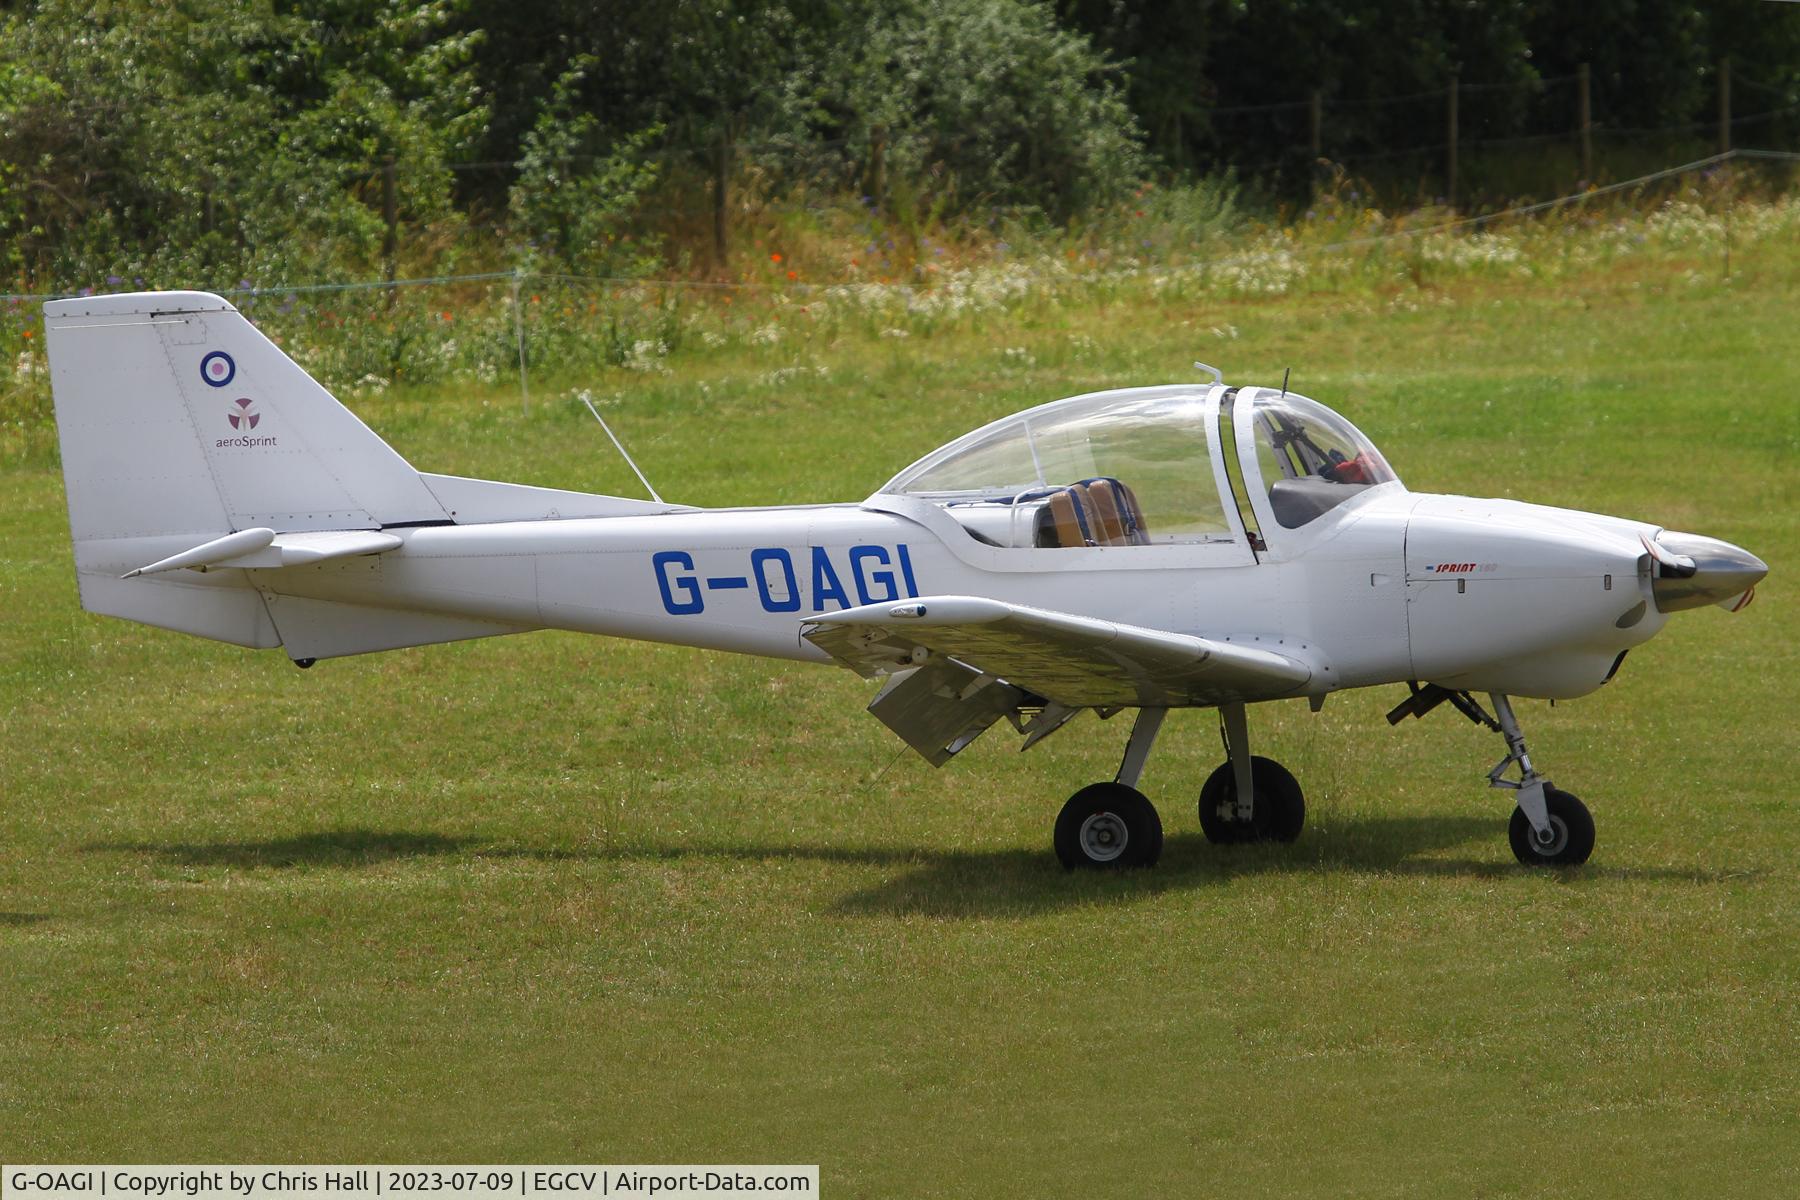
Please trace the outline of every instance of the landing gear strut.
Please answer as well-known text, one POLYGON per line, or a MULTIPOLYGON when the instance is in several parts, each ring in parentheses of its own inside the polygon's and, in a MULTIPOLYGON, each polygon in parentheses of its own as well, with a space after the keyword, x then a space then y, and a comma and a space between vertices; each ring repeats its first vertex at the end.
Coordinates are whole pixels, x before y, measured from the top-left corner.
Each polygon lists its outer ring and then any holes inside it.
POLYGON ((1168 710, 1148 707, 1140 709, 1115 781, 1092 784, 1079 790, 1066 802, 1054 826, 1054 845, 1059 860, 1066 869, 1151 866, 1159 859, 1164 840, 1161 821, 1152 803, 1135 787, 1168 710))
POLYGON ((1262 841, 1294 842, 1304 825, 1305 806, 1301 786, 1287 769, 1272 759, 1250 755, 1244 704, 1221 705, 1221 731, 1228 759, 1211 774, 1200 792, 1197 813, 1206 838, 1217 845, 1262 841))
POLYGON ((1587 862, 1595 843, 1595 827, 1590 813, 1577 797, 1554 787, 1534 767, 1508 696, 1490 692, 1497 720, 1491 724, 1505 736, 1508 754, 1488 774, 1490 786, 1515 791, 1518 801, 1509 824, 1509 841, 1517 859, 1526 866, 1573 866, 1587 862), (1515 764, 1521 776, 1515 781, 1504 777, 1515 764))

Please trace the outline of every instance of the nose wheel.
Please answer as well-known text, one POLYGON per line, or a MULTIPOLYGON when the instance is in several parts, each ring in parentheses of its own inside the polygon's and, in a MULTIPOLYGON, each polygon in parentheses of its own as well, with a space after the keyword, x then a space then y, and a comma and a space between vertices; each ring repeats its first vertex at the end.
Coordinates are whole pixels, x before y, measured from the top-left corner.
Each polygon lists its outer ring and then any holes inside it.
POLYGON ((1575 866, 1587 862, 1595 843, 1595 825, 1589 812, 1577 797, 1554 787, 1535 768, 1508 696, 1490 692, 1496 716, 1492 723, 1507 742, 1508 754, 1489 773, 1490 786, 1514 791, 1518 801, 1509 824, 1509 840, 1518 861, 1527 866, 1575 866), (1516 782, 1504 776, 1515 764, 1521 777, 1516 782))
POLYGON ((1587 861, 1595 844, 1595 825, 1587 808, 1576 796, 1545 784, 1543 794, 1547 830, 1536 830, 1522 807, 1515 807, 1509 825, 1509 839, 1513 852, 1520 863, 1529 866, 1575 866, 1587 861))

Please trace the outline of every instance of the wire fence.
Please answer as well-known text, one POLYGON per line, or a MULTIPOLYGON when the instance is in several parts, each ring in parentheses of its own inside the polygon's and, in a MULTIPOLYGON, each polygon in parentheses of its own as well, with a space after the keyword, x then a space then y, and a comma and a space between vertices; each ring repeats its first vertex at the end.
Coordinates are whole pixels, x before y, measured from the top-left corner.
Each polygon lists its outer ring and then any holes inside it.
MULTIPOLYGON (((514 270, 435 275, 412 278, 296 283, 273 286, 239 286, 214 289, 221 295, 244 298, 281 297, 290 305, 301 296, 377 292, 464 285, 505 285, 509 293, 508 357, 515 341, 521 404, 529 411, 531 405, 525 291, 532 284, 560 284, 583 288, 653 291, 684 289, 724 293, 755 291, 790 293, 802 298, 844 285, 793 280, 715 281, 514 270)), ((1299 257, 1339 254, 1402 241, 1473 230, 1501 222, 1515 221, 1629 191, 1646 189, 1667 180, 1715 170, 1738 161, 1800 163, 1800 152, 1766 149, 1736 148, 1605 185, 1581 189, 1558 197, 1475 215, 1328 242, 1294 245, 1290 252, 1299 257)), ((1070 283, 1097 284, 1123 281, 1138 271, 1101 269, 1038 279, 1032 286, 1070 283)), ((72 293, 0 293, 0 302, 16 305, 97 294, 89 287, 72 293)), ((875 285, 901 294, 927 290, 919 285, 898 282, 875 285)))
MULTIPOLYGON (((1781 85, 1742 77, 1725 61, 1715 65, 1717 119, 1654 125, 1616 123, 1597 111, 1590 69, 1545 78, 1466 82, 1454 76, 1440 87, 1394 94, 1292 95, 1203 107, 1206 128, 1190 170, 1229 169, 1292 202, 1348 180, 1370 184, 1376 205, 1440 205, 1462 210, 1503 209, 1519 199, 1582 193, 1621 175, 1631 182, 1664 163, 1731 151, 1740 139, 1767 146, 1800 146, 1800 80, 1781 85), (1755 97, 1754 112, 1733 110, 1733 88, 1755 97)), ((727 273, 743 221, 776 221, 841 206, 847 194, 861 195, 875 224, 898 219, 886 184, 897 131, 875 126, 824 138, 783 136, 662 145, 646 159, 674 174, 633 219, 640 229, 727 273)), ((509 196, 520 175, 546 160, 521 158, 423 164, 390 157, 376 163, 325 167, 330 182, 379 212, 383 227, 381 259, 390 280, 397 275, 403 234, 431 223, 407 210, 413 170, 448 171, 457 181, 452 192, 461 228, 503 244, 519 235, 508 213, 509 196)), ((229 228, 228 198, 236 189, 224 177, 207 184, 200 197, 202 234, 229 228)), ((574 154, 548 160, 573 171, 610 161, 606 155, 574 154)), ((970 222, 1012 220, 1014 206, 965 211, 970 222)), ((749 284, 667 281, 669 287, 730 288, 749 284)), ((936 150, 956 153, 955 139, 936 150)))
MULTIPOLYGON (((792 280, 702 280, 631 275, 585 275, 569 273, 515 270, 436 275, 413 278, 252 286, 244 285, 213 288, 216 294, 246 298, 363 291, 377 291, 458 284, 508 281, 517 287, 534 280, 596 286, 709 291, 777 291, 807 294, 842 284, 792 280)), ((1672 178, 1704 172, 1737 161, 1800 163, 1800 152, 1751 148, 1733 149, 1605 185, 1587 187, 1562 196, 1424 226, 1400 228, 1376 235, 1302 247, 1299 253, 1326 253, 1469 229, 1538 214, 1645 187, 1672 178)), ((72 291, 0 293, 0 303, 41 302, 102 294, 92 287, 72 291)), ((916 285, 893 281, 879 286, 901 290, 916 290, 916 285)))

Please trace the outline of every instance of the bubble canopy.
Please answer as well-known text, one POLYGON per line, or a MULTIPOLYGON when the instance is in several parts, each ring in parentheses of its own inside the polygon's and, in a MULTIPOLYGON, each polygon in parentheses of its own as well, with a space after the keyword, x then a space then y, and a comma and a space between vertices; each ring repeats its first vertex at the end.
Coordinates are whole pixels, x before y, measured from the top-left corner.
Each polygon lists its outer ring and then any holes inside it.
POLYGON ((1310 523, 1352 496, 1381 483, 1397 481, 1397 476, 1377 448, 1343 417, 1315 401, 1290 393, 1281 393, 1256 388, 1251 409, 1256 452, 1256 468, 1266 488, 1271 511, 1282 528, 1294 529, 1310 523))
POLYGON ((996 421, 936 450, 897 475, 880 491, 937 501, 956 513, 971 506, 1038 504, 1054 491, 1098 484, 1127 497, 1141 534, 1124 540, 1137 544, 1209 541, 1231 536, 1225 506, 1233 502, 1230 482, 1215 471, 1208 435, 1225 449, 1220 459, 1235 463, 1238 455, 1233 433, 1210 430, 1220 419, 1220 396, 1242 416, 1248 406, 1254 433, 1255 462, 1245 462, 1244 479, 1265 490, 1276 522, 1289 529, 1312 521, 1351 496, 1397 477, 1373 444, 1342 417, 1314 401, 1264 388, 1225 389, 1207 385, 1171 385, 1094 393, 1050 403, 996 421))

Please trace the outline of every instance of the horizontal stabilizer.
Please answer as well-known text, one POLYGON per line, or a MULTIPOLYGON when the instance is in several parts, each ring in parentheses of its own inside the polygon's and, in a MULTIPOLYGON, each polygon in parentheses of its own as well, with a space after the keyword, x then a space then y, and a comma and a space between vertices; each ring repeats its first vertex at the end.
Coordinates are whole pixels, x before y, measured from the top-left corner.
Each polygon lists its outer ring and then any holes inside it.
POLYGON ((341 531, 319 531, 278 534, 265 549, 228 559, 215 565, 223 567, 270 569, 295 566, 305 566, 337 558, 386 553, 403 545, 401 538, 393 534, 370 530, 345 530, 341 531))
POLYGON ((275 540, 274 530, 266 528, 252 528, 228 534, 126 573, 122 578, 128 579, 191 567, 202 567, 264 549, 275 540))
POLYGON ((254 528, 234 532, 124 574, 126 579, 186 568, 205 570, 215 568, 270 569, 309 565, 336 558, 381 553, 400 547, 402 540, 394 535, 370 530, 320 531, 277 534, 269 528, 254 528))

